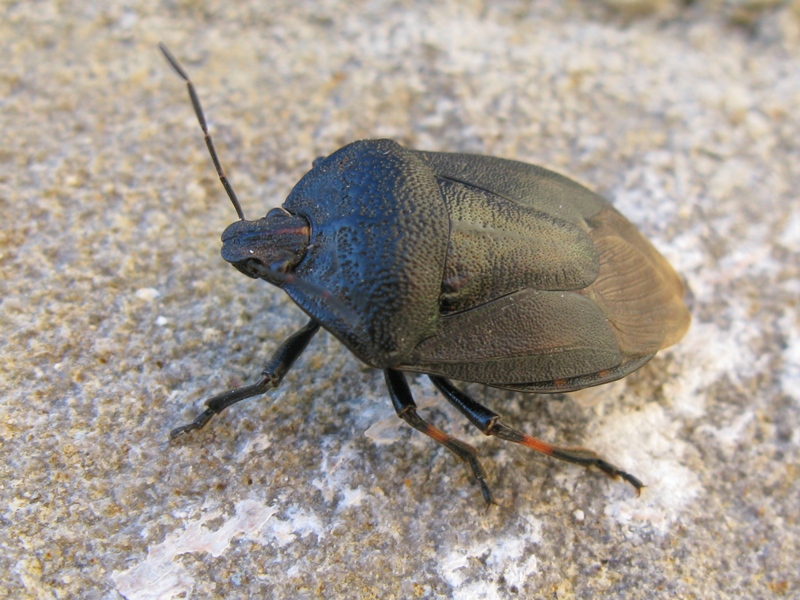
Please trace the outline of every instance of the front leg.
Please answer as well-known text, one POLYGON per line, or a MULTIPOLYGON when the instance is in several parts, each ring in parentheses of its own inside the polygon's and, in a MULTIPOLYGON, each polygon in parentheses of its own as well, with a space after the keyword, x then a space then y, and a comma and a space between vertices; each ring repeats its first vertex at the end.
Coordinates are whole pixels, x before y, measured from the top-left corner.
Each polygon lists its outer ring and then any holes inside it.
POLYGON ((303 328, 286 339, 274 354, 262 371, 262 378, 255 384, 231 390, 209 399, 206 403, 207 408, 193 422, 173 429, 170 434, 170 439, 174 439, 191 431, 203 428, 213 416, 218 414, 228 407, 243 400, 266 392, 277 387, 298 357, 302 354, 310 341, 320 328, 319 323, 311 319, 303 328))

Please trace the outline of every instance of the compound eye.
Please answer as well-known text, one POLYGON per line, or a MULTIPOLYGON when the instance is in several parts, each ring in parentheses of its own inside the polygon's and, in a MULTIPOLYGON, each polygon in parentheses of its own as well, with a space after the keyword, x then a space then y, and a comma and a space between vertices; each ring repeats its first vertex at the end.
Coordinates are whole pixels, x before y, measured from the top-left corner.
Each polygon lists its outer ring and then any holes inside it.
POLYGON ((263 274, 267 270, 261 260, 255 258, 251 258, 246 261, 245 265, 247 270, 251 273, 253 277, 261 277, 263 274))
POLYGON ((257 259, 249 259, 241 261, 233 262, 233 266, 239 271, 245 275, 251 278, 257 279, 261 277, 261 273, 264 269, 263 264, 257 259))
POLYGON ((270 265, 270 269, 271 271, 284 274, 289 272, 291 265, 290 261, 286 260, 281 261, 277 261, 270 265))

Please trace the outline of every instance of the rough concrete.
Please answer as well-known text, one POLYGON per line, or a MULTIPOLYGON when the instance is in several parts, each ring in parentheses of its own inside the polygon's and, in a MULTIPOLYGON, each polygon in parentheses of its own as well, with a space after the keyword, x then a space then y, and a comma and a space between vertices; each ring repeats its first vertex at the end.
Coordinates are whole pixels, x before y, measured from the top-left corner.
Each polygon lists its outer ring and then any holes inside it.
POLYGON ((189 2, 6 3, 0 29, 0 203, 2 207, 0 341, 0 596, 19 598, 156 598, 189 597, 363 598, 790 597, 799 596, 800 296, 800 4, 796 2, 545 2, 284 2, 189 2), (395 419, 380 373, 362 366, 330 335, 321 333, 278 392, 236 407, 178 444, 167 442, 169 429, 193 417, 209 395, 253 380, 276 344, 305 321, 281 291, 243 277, 219 259, 219 232, 236 218, 211 167, 184 88, 156 50, 160 39, 168 43, 192 74, 211 120, 220 154, 249 216, 278 205, 315 158, 357 138, 386 136, 422 149, 477 152, 535 162, 570 175, 607 196, 651 238, 689 282, 694 323, 686 339, 622 382, 559 399, 468 388, 522 430, 554 442, 590 446, 642 478, 649 486, 638 500, 629 487, 572 465, 551 461, 476 433, 440 399, 424 376, 412 388, 430 420, 480 448, 500 505, 488 510, 454 458, 395 419))

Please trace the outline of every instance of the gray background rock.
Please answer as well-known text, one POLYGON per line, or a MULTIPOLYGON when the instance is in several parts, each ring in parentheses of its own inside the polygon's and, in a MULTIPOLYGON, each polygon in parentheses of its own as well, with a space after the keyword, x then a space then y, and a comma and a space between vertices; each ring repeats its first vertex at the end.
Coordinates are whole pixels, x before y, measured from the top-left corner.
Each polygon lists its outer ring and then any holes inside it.
POLYGON ((5 2, 0 30, 0 169, 1 243, 0 596, 21 598, 320 597, 400 598, 743 597, 798 596, 800 397, 800 150, 800 2, 522 2, 199 2, 5 2), (525 431, 551 441, 592 447, 642 478, 649 486, 638 500, 628 486, 483 436, 447 407, 423 376, 412 388, 429 419, 480 448, 500 505, 488 510, 453 457, 395 419, 380 372, 362 366, 330 335, 321 333, 278 392, 233 408, 201 432, 170 445, 167 432, 195 415, 209 395, 253 380, 271 351, 305 319, 281 291, 243 277, 219 259, 219 234, 235 217, 207 157, 184 87, 156 51, 161 39, 183 60, 199 88, 224 163, 249 216, 279 205, 313 160, 354 139, 385 136, 421 149, 477 152, 535 162, 569 175, 607 196, 650 237, 689 282, 694 323, 686 339, 622 382, 557 399, 467 388, 525 431))

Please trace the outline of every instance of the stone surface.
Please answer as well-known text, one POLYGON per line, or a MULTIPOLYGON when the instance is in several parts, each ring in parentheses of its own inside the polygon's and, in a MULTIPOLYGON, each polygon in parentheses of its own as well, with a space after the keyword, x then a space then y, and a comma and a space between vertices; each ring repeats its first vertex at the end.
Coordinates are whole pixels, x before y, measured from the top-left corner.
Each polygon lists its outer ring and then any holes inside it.
POLYGON ((323 597, 398 598, 744 597, 799 596, 800 402, 800 119, 800 11, 796 3, 749 3, 746 25, 716 11, 717 2, 641 3, 656 10, 614 12, 611 2, 476 2, 197 2, 7 3, 0 27, 0 124, 3 140, 0 152, 0 341, 0 596, 19 598, 323 597), (624 381, 561 399, 467 388, 524 431, 553 442, 590 446, 642 478, 649 486, 638 500, 628 486, 483 436, 447 407, 424 376, 411 386, 429 419, 481 449, 499 505, 488 510, 453 457, 395 419, 380 373, 361 365, 329 334, 319 334, 279 391, 230 410, 201 432, 169 444, 168 430, 192 418, 210 395, 253 380, 274 347, 305 320, 281 291, 242 276, 219 259, 219 234, 235 217, 211 166, 183 86, 156 50, 161 39, 183 60, 198 86, 225 166, 249 216, 279 205, 312 161, 354 139, 385 136, 420 149, 477 152, 534 162, 568 174, 607 196, 650 237, 689 282, 694 323, 685 340, 624 381))

